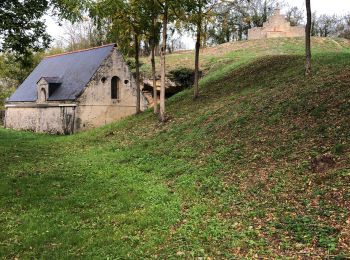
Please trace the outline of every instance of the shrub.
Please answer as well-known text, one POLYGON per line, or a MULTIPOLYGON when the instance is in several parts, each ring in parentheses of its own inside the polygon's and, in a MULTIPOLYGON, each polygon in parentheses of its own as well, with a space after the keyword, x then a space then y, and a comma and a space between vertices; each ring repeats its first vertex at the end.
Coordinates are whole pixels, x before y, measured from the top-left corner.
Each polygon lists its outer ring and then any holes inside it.
POLYGON ((129 59, 125 59, 127 60, 125 61, 128 66, 130 70, 135 70, 136 68, 136 63, 134 59, 130 58, 127 58, 129 59))
POLYGON ((187 88, 193 86, 194 82, 195 71, 193 69, 185 68, 178 68, 169 72, 169 78, 173 81, 178 85, 183 86, 181 87, 187 88))

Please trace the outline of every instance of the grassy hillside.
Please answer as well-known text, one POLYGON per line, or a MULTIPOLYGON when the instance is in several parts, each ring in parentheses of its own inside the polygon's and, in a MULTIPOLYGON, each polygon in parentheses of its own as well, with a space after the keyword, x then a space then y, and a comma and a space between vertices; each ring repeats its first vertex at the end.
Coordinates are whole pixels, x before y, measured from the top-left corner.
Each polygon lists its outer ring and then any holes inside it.
MULTIPOLYGON (((254 59, 268 55, 292 55, 290 54, 300 55, 304 54, 304 38, 276 38, 278 39, 273 39, 249 41, 244 41, 233 43, 228 43, 209 48, 205 48, 201 50, 201 60, 200 67, 205 75, 211 74, 214 72, 219 72, 223 69, 228 69, 227 65, 231 64, 238 65, 254 59)), ((331 51, 336 52, 344 51, 344 48, 349 48, 349 41, 344 39, 318 38, 313 38, 312 41, 314 53, 322 53, 331 51)), ((181 51, 167 57, 167 70, 168 72, 180 67, 185 67, 194 68, 194 55, 193 51, 181 51)), ((150 58, 149 57, 141 59, 143 65, 141 69, 145 77, 151 77, 151 67, 150 58)), ((156 64, 157 72, 160 76, 160 62, 159 57, 156 57, 156 64)))
MULTIPOLYGON (((300 257, 350 256, 350 44, 342 40, 314 39, 314 74, 308 81, 303 76, 302 40, 286 39, 231 44, 205 50, 203 65, 207 75, 201 82, 201 98, 193 102, 190 89, 178 94, 167 101, 170 122, 161 125, 150 111, 99 129, 71 136, 51 136, 0 129, 0 255, 4 258, 131 258, 182 258, 205 257, 211 258, 300 257)), ((184 53, 169 57, 171 67, 182 63, 184 53)))

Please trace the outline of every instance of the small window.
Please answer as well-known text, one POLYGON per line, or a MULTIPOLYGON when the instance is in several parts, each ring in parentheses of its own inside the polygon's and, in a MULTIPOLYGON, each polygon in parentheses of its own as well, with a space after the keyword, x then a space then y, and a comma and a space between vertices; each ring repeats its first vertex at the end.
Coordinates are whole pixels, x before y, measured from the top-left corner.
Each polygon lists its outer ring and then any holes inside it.
POLYGON ((130 82, 127 80, 124 81, 125 85, 126 85, 130 82))
POLYGON ((112 76, 111 83, 111 98, 114 99, 120 99, 119 92, 119 81, 120 81, 118 77, 114 76, 113 78, 112 76))
POLYGON ((54 92, 60 87, 60 84, 54 83, 49 83, 48 88, 48 93, 49 91, 48 96, 49 97, 51 97, 54 92))
POLYGON ((102 83, 105 83, 107 79, 106 77, 102 77, 101 79, 102 83))

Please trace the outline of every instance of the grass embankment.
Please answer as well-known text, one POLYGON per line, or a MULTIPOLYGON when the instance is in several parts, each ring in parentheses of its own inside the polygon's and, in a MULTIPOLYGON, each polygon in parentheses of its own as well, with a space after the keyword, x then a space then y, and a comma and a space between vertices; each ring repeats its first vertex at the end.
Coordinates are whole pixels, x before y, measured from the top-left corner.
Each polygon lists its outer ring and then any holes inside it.
POLYGON ((217 258, 244 257, 274 257, 278 256, 307 257, 350 254, 350 52, 345 41, 315 39, 313 76, 307 80, 303 75, 302 40, 283 40, 281 44, 276 40, 247 43, 231 44, 234 51, 223 54, 224 63, 216 53, 208 63, 213 69, 202 82, 200 99, 193 102, 190 89, 180 93, 168 100, 167 107, 172 120, 161 126, 150 111, 102 128, 72 136, 57 137, 0 129, 0 227, 0 255, 5 258, 71 258, 76 257, 93 258, 139 258, 143 257, 184 258, 208 256, 217 258), (254 45, 266 46, 267 53, 276 55, 263 57, 263 49, 258 55, 254 45), (331 162, 313 159, 326 153, 331 162), (290 55, 281 54, 291 51, 290 55))
MULTIPOLYGON (((231 69, 230 65, 236 66, 241 64, 245 64, 253 59, 254 59, 268 55, 293 55, 304 55, 304 38, 278 38, 276 39, 250 41, 244 41, 224 44, 213 47, 201 49, 200 58, 201 59, 200 68, 205 75, 216 73, 222 73, 223 69, 227 71, 231 69)), ((342 39, 320 38, 313 38, 312 41, 314 53, 318 53, 344 51, 345 48, 349 48, 349 41, 342 39)), ((180 67, 194 68, 194 51, 181 51, 168 56, 167 57, 166 66, 167 72, 171 71, 180 67)), ((141 71, 147 77, 151 77, 151 62, 149 56, 141 59, 142 64, 141 71)), ((160 61, 159 57, 156 57, 156 70, 158 75, 160 75, 160 61)))

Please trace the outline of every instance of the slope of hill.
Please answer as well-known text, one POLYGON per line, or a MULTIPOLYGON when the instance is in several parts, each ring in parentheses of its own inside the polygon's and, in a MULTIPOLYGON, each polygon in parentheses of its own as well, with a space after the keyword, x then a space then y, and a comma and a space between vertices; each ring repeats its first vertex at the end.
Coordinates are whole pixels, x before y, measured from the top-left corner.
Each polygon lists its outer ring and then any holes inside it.
MULTIPOLYGON (((221 69, 226 68, 228 64, 233 64, 238 65, 250 60, 268 55, 282 55, 287 54, 304 55, 304 38, 276 38, 274 39, 248 41, 244 41, 224 44, 213 47, 201 49, 200 57, 201 59, 200 67, 206 75, 210 74, 215 71, 220 71, 221 69)), ((336 52, 344 51, 344 49, 349 49, 349 41, 344 39, 328 38, 321 38, 315 37, 312 39, 313 51, 314 54, 331 51, 336 52)), ((185 67, 194 68, 194 55, 193 51, 181 51, 168 56, 167 57, 167 71, 170 71, 180 67, 185 67)), ((142 60, 143 65, 141 70, 146 77, 151 77, 151 68, 150 57, 140 59, 142 60)), ((159 57, 156 57, 156 64, 157 72, 160 76, 160 62, 159 57)))
MULTIPOLYGON (((302 40, 285 39, 231 44, 204 50, 203 65, 207 75, 201 82, 201 98, 193 102, 190 89, 178 94, 166 102, 171 120, 165 124, 160 124, 150 111, 102 128, 72 136, 51 136, 0 129, 0 255, 5 258, 143 258, 181 258, 204 257, 213 258, 298 257, 302 258, 350 255, 350 43, 342 40, 314 39, 314 73, 310 79, 303 78, 302 40)), ((169 64, 174 67, 184 63, 183 58, 191 53, 169 55, 169 64)))

